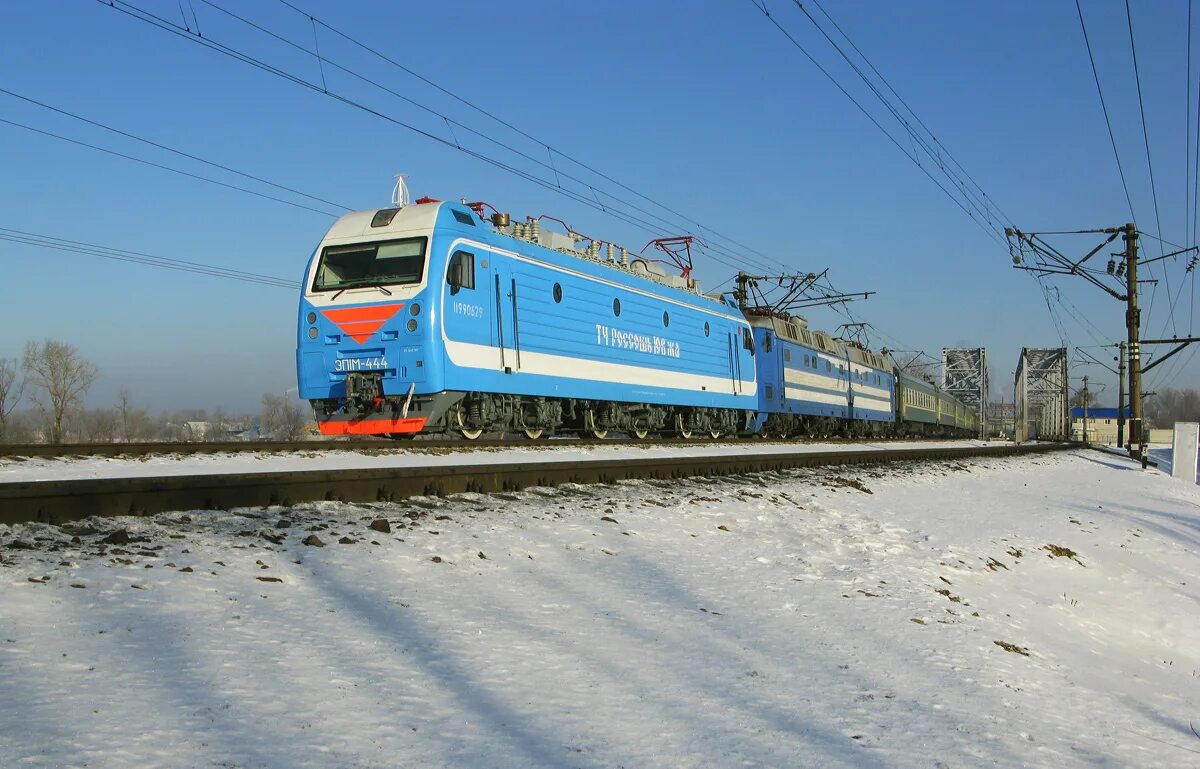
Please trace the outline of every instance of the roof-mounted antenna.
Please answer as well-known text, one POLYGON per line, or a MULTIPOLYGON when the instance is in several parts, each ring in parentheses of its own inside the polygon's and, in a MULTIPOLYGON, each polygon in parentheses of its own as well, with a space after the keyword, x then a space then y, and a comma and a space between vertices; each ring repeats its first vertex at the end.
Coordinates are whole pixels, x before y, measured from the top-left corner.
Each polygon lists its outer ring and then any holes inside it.
POLYGON ((391 200, 393 208, 402 208, 410 204, 410 194, 406 182, 407 174, 394 174, 396 181, 392 193, 391 200))

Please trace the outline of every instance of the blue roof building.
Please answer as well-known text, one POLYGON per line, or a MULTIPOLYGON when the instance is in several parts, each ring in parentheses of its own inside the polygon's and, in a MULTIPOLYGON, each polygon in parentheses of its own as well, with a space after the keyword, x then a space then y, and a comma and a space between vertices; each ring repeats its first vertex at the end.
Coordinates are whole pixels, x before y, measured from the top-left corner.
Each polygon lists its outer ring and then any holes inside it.
MULTIPOLYGON (((1088 419, 1118 419, 1118 408, 1087 407, 1086 414, 1088 419)), ((1071 416, 1073 420, 1076 419, 1082 420, 1085 415, 1085 409, 1081 407, 1077 407, 1071 409, 1071 416)), ((1130 416, 1130 411, 1127 406, 1123 411, 1123 415, 1127 420, 1130 416)))

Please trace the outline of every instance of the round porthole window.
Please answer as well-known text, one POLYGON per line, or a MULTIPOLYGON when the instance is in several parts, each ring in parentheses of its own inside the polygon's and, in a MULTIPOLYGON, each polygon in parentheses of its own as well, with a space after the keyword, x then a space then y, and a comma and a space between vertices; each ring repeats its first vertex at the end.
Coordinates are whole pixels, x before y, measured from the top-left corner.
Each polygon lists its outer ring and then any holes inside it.
POLYGON ((668 327, 670 322, 669 315, 666 311, 663 314, 663 321, 664 327, 668 327))
POLYGON ((613 299, 613 311, 615 316, 620 316, 621 310, 621 305, 619 299, 613 299))
POLYGON ((560 283, 555 283, 553 287, 553 298, 556 303, 561 303, 562 299, 562 289, 560 283))
POLYGON ((704 324, 704 333, 706 337, 710 336, 710 325, 707 321, 704 324))

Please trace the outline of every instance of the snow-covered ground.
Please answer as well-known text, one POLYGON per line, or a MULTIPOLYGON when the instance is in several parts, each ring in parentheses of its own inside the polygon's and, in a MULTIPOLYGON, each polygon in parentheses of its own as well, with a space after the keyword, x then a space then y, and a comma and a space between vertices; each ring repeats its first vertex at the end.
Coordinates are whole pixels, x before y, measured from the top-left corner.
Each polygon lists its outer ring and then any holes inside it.
POLYGON ((445 466, 450 465, 618 459, 633 457, 656 458, 666 457, 717 456, 750 452, 777 453, 991 445, 986 441, 965 440, 814 443, 772 442, 749 439, 724 443, 699 443, 693 446, 673 444, 617 445, 611 446, 554 442, 499 448, 471 448, 469 444, 457 449, 421 449, 418 442, 410 448, 360 448, 356 450, 316 448, 310 452, 272 453, 163 454, 144 457, 91 457, 0 459, 0 482, 13 482, 116 477, 148 477, 191 474, 221 474, 307 470, 445 466))
MULTIPOLYGON (((1173 463, 1173 446, 1168 444, 1163 445, 1151 445, 1148 450, 1148 454, 1151 459, 1158 463, 1159 470, 1171 475, 1173 463)), ((1200 485, 1200 463, 1198 464, 1196 475, 1196 482, 1200 485)))
POLYGON ((0 767, 263 767, 1194 767, 1200 761, 1200 489, 1096 451, 1013 458, 766 474, 762 476, 551 489, 383 505, 336 504, 83 522, 77 529, 24 525, 0 530, 0 767), (136 541, 101 544, 118 527, 136 541), (382 517, 392 531, 368 528, 382 517))

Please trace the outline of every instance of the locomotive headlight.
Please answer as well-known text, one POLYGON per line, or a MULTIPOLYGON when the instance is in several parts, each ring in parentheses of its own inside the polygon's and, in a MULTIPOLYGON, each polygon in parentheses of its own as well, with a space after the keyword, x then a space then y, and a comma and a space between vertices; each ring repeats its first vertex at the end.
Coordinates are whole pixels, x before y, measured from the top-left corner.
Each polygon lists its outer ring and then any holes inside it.
POLYGON ((315 312, 310 311, 307 315, 306 319, 308 323, 313 324, 316 322, 317 317, 315 312))
POLYGON ((310 339, 316 339, 318 335, 318 330, 314 327, 310 327, 308 331, 308 335, 310 339))
POLYGON ((413 317, 420 315, 421 308, 418 303, 413 303, 410 308, 410 312, 413 317))
POLYGON ((418 324, 415 319, 411 319, 407 322, 407 326, 408 331, 413 332, 417 331, 418 324))

